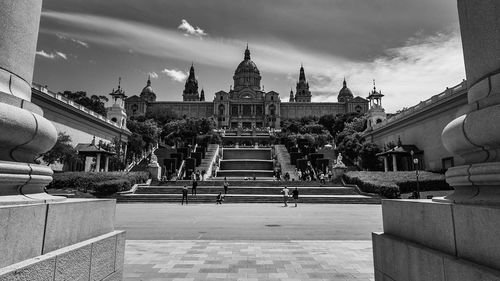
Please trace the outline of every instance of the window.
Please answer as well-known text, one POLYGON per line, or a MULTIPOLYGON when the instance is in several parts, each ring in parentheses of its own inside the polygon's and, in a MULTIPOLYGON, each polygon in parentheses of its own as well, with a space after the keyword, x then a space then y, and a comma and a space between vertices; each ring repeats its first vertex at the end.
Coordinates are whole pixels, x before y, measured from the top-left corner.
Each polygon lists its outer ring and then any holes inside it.
POLYGON ((237 105, 233 105, 231 109, 231 115, 234 116, 238 116, 239 114, 238 110, 238 106, 237 105))
POLYGON ((111 120, 111 121, 116 123, 117 122, 117 118, 115 117, 114 116, 111 120))
POLYGON ((276 109, 274 105, 270 105, 269 108, 269 114, 273 116, 275 115, 275 113, 276 109))
POLYGON ((454 167, 454 158, 452 157, 446 157, 448 158, 443 158, 442 161, 442 169, 445 170, 450 169, 448 168, 454 167))
POLYGON ((376 122, 377 124, 382 122, 382 120, 381 119, 377 119, 376 122))
POLYGON ((355 110, 357 113, 361 113, 362 111, 362 107, 359 105, 358 104, 355 108, 355 110))
POLYGON ((219 105, 219 115, 224 115, 225 108, 224 105, 220 104, 222 105, 219 105))
POLYGON ((243 108, 243 115, 246 116, 250 116, 251 114, 251 106, 249 105, 244 105, 243 108))

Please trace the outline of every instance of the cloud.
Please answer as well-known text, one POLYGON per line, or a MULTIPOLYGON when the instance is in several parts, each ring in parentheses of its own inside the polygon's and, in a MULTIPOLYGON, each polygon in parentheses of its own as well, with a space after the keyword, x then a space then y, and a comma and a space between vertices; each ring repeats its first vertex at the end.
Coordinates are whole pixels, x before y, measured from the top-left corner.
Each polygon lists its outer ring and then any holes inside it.
POLYGON ((36 55, 38 55, 42 57, 50 59, 54 59, 55 58, 55 54, 51 53, 48 53, 43 50, 39 50, 41 51, 36 51, 36 55))
POLYGON ((198 27, 193 27, 187 20, 183 19, 182 19, 181 23, 178 27, 178 29, 182 30, 185 32, 184 34, 189 36, 190 35, 196 36, 202 38, 200 37, 205 36, 207 35, 204 31, 204 30, 198 27))
MULTIPOLYGON (((376 78, 377 86, 385 93, 384 102, 387 112, 393 112, 405 106, 415 104, 436 94, 448 87, 460 83, 465 76, 460 37, 458 30, 452 32, 435 34, 431 36, 409 38, 406 43, 399 47, 389 49, 384 53, 373 59, 356 61, 334 55, 300 48, 291 42, 268 38, 250 42, 252 59, 260 69, 264 85, 267 74, 292 77, 287 84, 274 90, 288 96, 289 88, 298 78, 300 63, 304 62, 306 76, 313 92, 313 100, 318 102, 335 101, 345 75, 349 88, 356 94, 365 98, 372 87, 372 80, 376 78)), ((42 15, 47 19, 57 21, 61 26, 70 27, 72 31, 72 36, 97 44, 125 51, 132 49, 139 54, 166 59, 193 61, 203 66, 222 68, 232 71, 243 58, 243 51, 247 42, 224 38, 207 37, 203 40, 198 40, 193 36, 185 36, 174 29, 166 29, 142 23, 86 14, 66 13, 45 10, 42 15)), ((174 69, 166 69, 161 71, 176 81, 184 81, 188 74, 174 69)))
POLYGON ((60 33, 56 33, 56 35, 59 39, 64 40, 68 40, 86 48, 89 48, 89 44, 86 42, 76 39, 72 38, 60 33))
POLYGON ((165 68, 165 69, 161 71, 173 80, 173 81, 180 82, 184 82, 188 76, 188 73, 184 72, 180 70, 173 69, 169 69, 165 68))
POLYGON ((61 58, 65 60, 67 60, 67 55, 64 53, 57 51, 56 51, 53 53, 48 53, 43 50, 41 50, 36 52, 36 55, 38 55, 45 58, 52 59, 61 58))
POLYGON ((154 79, 158 79, 159 75, 155 72, 153 71, 154 72, 150 72, 148 73, 149 77, 154 79))
POLYGON ((56 52, 55 51, 56 55, 64 59, 65 60, 67 60, 67 55, 61 52, 57 51, 56 52))

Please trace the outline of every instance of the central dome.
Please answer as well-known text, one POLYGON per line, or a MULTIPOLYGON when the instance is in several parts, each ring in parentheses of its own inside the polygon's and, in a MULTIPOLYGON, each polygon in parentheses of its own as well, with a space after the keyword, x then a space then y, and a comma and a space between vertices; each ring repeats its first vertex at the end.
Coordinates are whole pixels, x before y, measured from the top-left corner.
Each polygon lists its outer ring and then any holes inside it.
POLYGON ((250 51, 247 46, 245 53, 244 59, 238 66, 233 77, 234 81, 234 89, 237 91, 247 87, 253 88, 251 89, 255 90, 260 90, 260 82, 261 78, 260 73, 255 63, 251 59, 250 55, 250 51))

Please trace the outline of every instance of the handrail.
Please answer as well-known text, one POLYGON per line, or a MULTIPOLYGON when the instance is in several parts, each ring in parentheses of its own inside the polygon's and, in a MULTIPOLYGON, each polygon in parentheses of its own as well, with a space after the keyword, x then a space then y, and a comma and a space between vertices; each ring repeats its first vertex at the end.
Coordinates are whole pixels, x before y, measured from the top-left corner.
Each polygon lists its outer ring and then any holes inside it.
MULTIPOLYGON (((218 158, 218 155, 220 147, 219 145, 215 145, 217 146, 215 151, 210 162, 209 166, 205 175, 206 177, 204 180, 210 177, 211 177, 212 173, 213 173, 214 165, 218 158)), ((217 170, 214 172, 218 172, 217 171, 218 164, 215 169, 217 170)), ((220 158, 219 159, 220 161, 220 158)))
POLYGON ((374 129, 377 129, 411 114, 417 111, 433 104, 438 101, 453 95, 467 88, 467 81, 465 80, 459 84, 450 88, 446 88, 446 90, 440 93, 433 96, 428 99, 417 104, 411 107, 404 109, 398 113, 391 117, 377 124, 374 124, 374 129))
POLYGON ((185 164, 185 160, 182 160, 181 164, 179 168, 178 174, 177 175, 177 179, 184 179, 185 173, 184 168, 185 164))
POLYGON ((37 90, 42 93, 58 100, 86 113, 87 114, 106 122, 116 127, 121 128, 120 124, 117 123, 112 121, 106 117, 91 110, 85 107, 74 102, 74 101, 67 98, 58 93, 53 92, 47 89, 46 87, 34 82, 33 82, 31 86, 32 88, 37 90))

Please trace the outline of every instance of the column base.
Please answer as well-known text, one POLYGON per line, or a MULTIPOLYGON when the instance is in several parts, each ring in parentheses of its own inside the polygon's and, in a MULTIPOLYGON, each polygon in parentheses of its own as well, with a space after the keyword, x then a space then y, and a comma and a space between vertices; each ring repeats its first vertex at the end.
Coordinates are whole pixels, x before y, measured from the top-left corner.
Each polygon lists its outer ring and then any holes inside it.
POLYGON ((461 204, 484 205, 489 205, 500 206, 500 162, 491 162, 487 163, 483 163, 467 165, 450 168, 446 173, 446 180, 449 185, 455 187, 455 192, 454 193, 443 198, 437 198, 432 200, 436 202, 457 203, 461 204))
POLYGON ((456 281, 461 280, 473 281, 500 280, 500 209, 495 206, 482 206, 434 202, 430 200, 382 200, 384 233, 373 233, 373 241, 374 261, 376 280, 393 280, 397 281, 410 280, 456 281))
POLYGON ((9 205, 32 204, 63 201, 67 199, 63 197, 52 196, 44 192, 44 187, 52 181, 53 172, 48 166, 24 163, 11 162, 7 161, 0 161, 0 205, 9 205))

